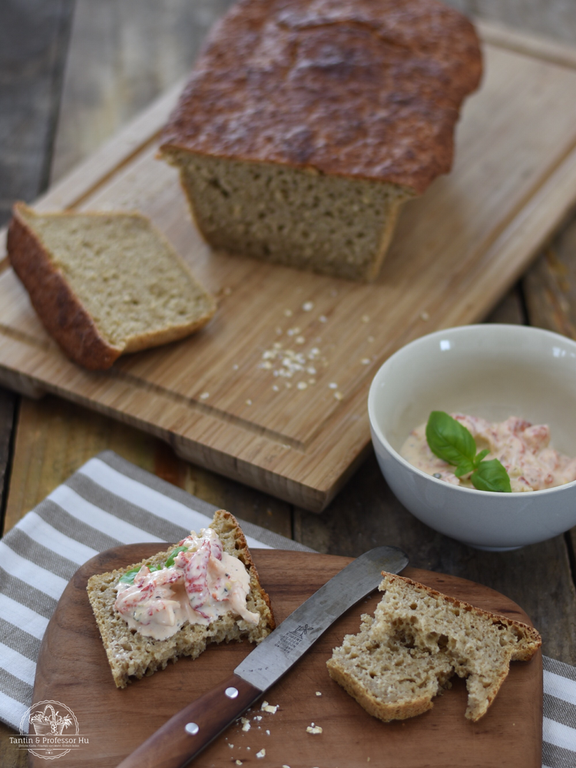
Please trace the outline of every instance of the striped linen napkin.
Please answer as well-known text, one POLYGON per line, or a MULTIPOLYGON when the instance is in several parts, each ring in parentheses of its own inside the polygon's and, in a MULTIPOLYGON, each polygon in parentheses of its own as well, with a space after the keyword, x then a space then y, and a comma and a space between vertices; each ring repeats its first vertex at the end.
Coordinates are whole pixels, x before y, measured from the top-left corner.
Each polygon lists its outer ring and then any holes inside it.
MULTIPOLYGON (((216 508, 124 460, 112 451, 105 451, 89 461, 30 512, 0 541, 0 720, 18 731, 23 716, 31 705, 37 657, 44 632, 64 588, 78 567, 101 551, 123 544, 150 542, 174 542, 209 523, 216 508)), ((576 764, 576 668, 544 657, 544 675, 543 768, 574 768, 576 764)), ((240 520, 250 547, 312 550, 291 540, 249 523, 240 520)))

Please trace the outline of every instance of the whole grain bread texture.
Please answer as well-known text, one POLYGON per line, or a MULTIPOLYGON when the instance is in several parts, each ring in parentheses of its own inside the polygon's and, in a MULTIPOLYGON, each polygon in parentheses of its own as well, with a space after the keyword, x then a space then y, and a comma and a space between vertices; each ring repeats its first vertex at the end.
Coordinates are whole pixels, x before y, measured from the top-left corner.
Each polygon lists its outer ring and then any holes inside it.
POLYGON ((327 663, 329 674, 370 714, 384 721, 401 720, 421 714, 432 708, 432 699, 445 688, 450 686, 450 678, 455 674, 466 679, 468 699, 465 717, 475 723, 485 714, 508 674, 511 660, 529 660, 541 646, 540 634, 533 628, 520 622, 476 608, 402 576, 383 574, 384 578, 379 588, 384 594, 373 616, 363 615, 359 634, 346 636, 327 663))
POLYGON ((214 28, 161 139, 160 155, 180 170, 181 182, 200 232, 212 247, 285 265, 354 280, 371 281, 378 275, 402 202, 422 193, 438 175, 450 172, 454 151, 454 132, 464 98, 479 86, 482 70, 481 50, 473 24, 457 11, 434 0, 239 0, 214 28))
POLYGON ((209 643, 217 643, 246 640, 257 644, 274 629, 275 623, 269 597, 262 587, 244 535, 235 517, 225 510, 217 510, 209 527, 216 531, 221 541, 225 552, 238 558, 248 570, 250 578, 250 590, 246 602, 248 610, 259 613, 261 618, 258 624, 254 626, 232 613, 224 615, 207 626, 186 624, 173 636, 164 640, 157 640, 143 636, 130 628, 114 607, 117 595, 115 587, 122 575, 131 569, 145 565, 163 565, 175 546, 133 566, 93 576, 88 580, 87 587, 88 597, 95 616, 115 684, 119 688, 123 688, 133 680, 148 676, 166 667, 169 661, 176 662, 179 657, 188 656, 195 659, 204 651, 209 643))
POLYGON ((69 358, 87 369, 108 369, 120 355, 138 351, 183 338, 205 325, 217 310, 215 300, 196 280, 178 254, 145 216, 136 212, 38 213, 23 203, 15 203, 7 238, 8 259, 28 292, 32 304, 44 326, 69 358))

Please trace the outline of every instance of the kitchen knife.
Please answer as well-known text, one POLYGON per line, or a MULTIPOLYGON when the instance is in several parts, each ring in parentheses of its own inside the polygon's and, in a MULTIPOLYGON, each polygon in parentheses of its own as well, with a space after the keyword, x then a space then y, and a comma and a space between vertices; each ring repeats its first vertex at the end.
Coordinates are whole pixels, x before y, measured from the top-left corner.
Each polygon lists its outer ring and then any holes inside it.
POLYGON ((331 579, 290 615, 237 666, 232 676, 190 704, 175 715, 120 764, 117 768, 182 768, 200 752, 289 670, 335 620, 361 599, 377 588, 381 580, 381 572, 398 573, 408 565, 407 555, 399 548, 383 546, 371 550, 357 558, 331 579))

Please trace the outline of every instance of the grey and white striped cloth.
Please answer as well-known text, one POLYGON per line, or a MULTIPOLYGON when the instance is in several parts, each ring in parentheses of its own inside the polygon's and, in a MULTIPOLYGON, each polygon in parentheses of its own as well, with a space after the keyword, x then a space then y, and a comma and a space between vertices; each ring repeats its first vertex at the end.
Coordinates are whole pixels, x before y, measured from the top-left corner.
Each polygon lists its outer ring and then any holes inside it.
MULTIPOLYGON (((105 451, 86 463, 65 483, 57 488, 0 540, 0 720, 18 730, 21 719, 31 705, 37 657, 44 632, 63 590, 77 568, 99 552, 121 544, 148 542, 173 542, 209 523, 216 508, 126 461, 111 451, 105 451)), ((544 657, 544 673, 543 768, 576 768, 576 668, 544 657)), ((307 549, 298 543, 246 522, 240 521, 250 546, 289 549, 307 549)))

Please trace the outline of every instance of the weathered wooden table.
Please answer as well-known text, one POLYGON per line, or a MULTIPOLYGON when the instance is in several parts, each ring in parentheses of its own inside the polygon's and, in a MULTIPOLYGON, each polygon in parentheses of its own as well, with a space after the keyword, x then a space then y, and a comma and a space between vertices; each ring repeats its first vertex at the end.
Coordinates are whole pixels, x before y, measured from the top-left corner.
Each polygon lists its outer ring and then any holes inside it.
MULTIPOLYGON (((406 549, 412 565, 469 578, 495 588, 522 605, 544 637, 544 654, 576 665, 576 529, 543 544, 504 554, 479 552, 434 533, 407 513, 387 489, 372 454, 323 513, 316 515, 178 459, 164 442, 50 396, 36 402, 0 389, 0 511, 3 533, 96 452, 110 447, 129 460, 200 497, 270 529, 326 553, 354 556, 377 544, 390 543, 406 549)), ((84 0, 4 0, 0 16, 0 226, 8 221, 13 200, 32 201, 49 185, 93 151, 189 69, 207 29, 230 4, 230 0, 110 0, 96 3, 84 0)), ((527 272, 486 321, 532 324, 576 338, 576 217, 571 215, 527 272)), ((576 38, 576 4, 569 0, 451 0, 456 7, 529 34, 542 35, 564 47, 576 38)), ((0 724, 0 755, 4 767, 25 765, 26 755, 9 744, 10 729, 0 724)))

